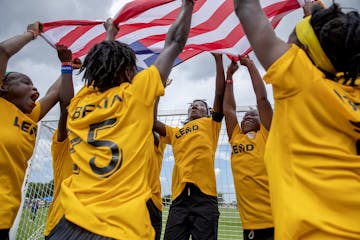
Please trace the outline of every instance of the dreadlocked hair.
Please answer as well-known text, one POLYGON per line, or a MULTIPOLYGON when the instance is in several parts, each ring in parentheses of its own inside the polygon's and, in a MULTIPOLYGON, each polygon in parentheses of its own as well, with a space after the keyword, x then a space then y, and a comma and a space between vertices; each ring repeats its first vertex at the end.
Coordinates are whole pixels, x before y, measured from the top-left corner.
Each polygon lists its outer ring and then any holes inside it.
POLYGON ((326 9, 318 8, 312 9, 311 24, 318 38, 322 48, 333 65, 338 72, 343 72, 346 83, 350 81, 350 85, 355 86, 355 80, 359 77, 360 67, 360 17, 358 12, 354 10, 347 13, 342 12, 342 10, 339 5, 333 2, 332 6, 326 9))
POLYGON ((103 92, 113 87, 118 86, 123 82, 130 82, 131 80, 126 76, 126 71, 135 69, 136 65, 136 57, 134 52, 128 45, 114 40, 115 41, 103 41, 97 44, 90 50, 85 59, 78 73, 85 71, 83 77, 84 82, 88 86, 92 86, 97 89, 101 92, 103 92))

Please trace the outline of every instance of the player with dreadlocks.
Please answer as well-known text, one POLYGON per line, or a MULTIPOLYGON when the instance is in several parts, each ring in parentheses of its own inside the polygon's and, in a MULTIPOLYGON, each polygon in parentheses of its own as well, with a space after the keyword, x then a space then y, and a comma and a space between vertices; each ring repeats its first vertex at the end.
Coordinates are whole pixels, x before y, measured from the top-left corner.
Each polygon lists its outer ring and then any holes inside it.
POLYGON ((358 219, 360 214, 360 109, 360 89, 358 83, 360 64, 360 19, 358 11, 352 10, 345 12, 335 2, 328 8, 315 7, 311 16, 306 17, 297 24, 287 43, 276 36, 260 5, 258 0, 234 0, 236 14, 239 18, 258 59, 267 71, 264 80, 272 84, 275 103, 274 113, 265 153, 265 162, 269 176, 271 202, 275 227, 275 239, 360 239, 360 223, 358 219))
POLYGON ((219 216, 217 197, 215 171, 214 166, 215 154, 223 116, 222 111, 222 105, 225 83, 223 74, 222 57, 220 54, 214 54, 217 68, 216 87, 213 108, 211 115, 206 101, 202 100, 194 100, 191 104, 188 110, 188 118, 182 128, 168 126, 159 121, 155 121, 154 130, 162 136, 165 143, 172 145, 175 161, 172 177, 172 200, 167 221, 164 238, 166 240, 188 240, 192 235, 192 239, 205 240, 213 240, 217 239, 218 220, 219 216))
POLYGON ((126 44, 116 41, 103 41, 92 48, 82 66, 79 72, 85 71, 83 78, 88 88, 91 86, 102 92, 114 87, 119 86, 122 82, 120 81, 131 83, 136 66, 136 57, 134 51, 126 44))
POLYGON ((170 28, 166 38, 164 48, 152 66, 136 74, 136 59, 133 50, 127 45, 114 40, 118 30, 110 18, 105 23, 106 33, 106 40, 94 46, 87 55, 81 69, 84 73, 85 85, 75 96, 68 107, 68 122, 71 158, 74 164, 73 174, 63 182, 60 194, 65 215, 55 227, 47 239, 90 239, 95 240, 112 239, 153 240, 155 235, 150 219, 146 203, 151 197, 151 190, 148 183, 147 169, 149 156, 154 146, 152 135, 154 102, 157 97, 164 94, 164 86, 177 56, 182 52, 188 37, 194 4, 194 0, 183 0, 181 9, 177 18, 170 28))

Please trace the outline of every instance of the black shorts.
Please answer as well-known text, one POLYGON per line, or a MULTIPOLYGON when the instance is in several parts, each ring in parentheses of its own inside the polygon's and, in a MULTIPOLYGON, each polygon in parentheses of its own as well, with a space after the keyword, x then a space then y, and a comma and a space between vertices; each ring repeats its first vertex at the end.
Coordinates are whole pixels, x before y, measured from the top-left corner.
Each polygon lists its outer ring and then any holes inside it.
POLYGON ((110 238, 98 235, 88 231, 65 219, 65 217, 62 217, 58 224, 57 224, 51 232, 46 238, 46 240, 99 240, 112 240, 112 238, 110 238))
POLYGON ((160 240, 162 227, 162 211, 159 210, 155 205, 152 200, 153 199, 151 199, 146 202, 149 213, 151 221, 151 223, 155 231, 155 240, 160 240))
POLYGON ((273 240, 274 238, 274 228, 265 228, 267 229, 262 229, 250 230, 244 229, 243 232, 243 239, 246 240, 273 240))
POLYGON ((9 229, 0 229, 0 239, 3 240, 8 240, 9 238, 9 229))
POLYGON ((173 201, 170 207, 168 218, 165 231, 164 240, 188 240, 191 234, 193 240, 217 240, 218 223, 219 215, 217 197, 204 194, 193 184, 188 183, 181 194, 173 201))

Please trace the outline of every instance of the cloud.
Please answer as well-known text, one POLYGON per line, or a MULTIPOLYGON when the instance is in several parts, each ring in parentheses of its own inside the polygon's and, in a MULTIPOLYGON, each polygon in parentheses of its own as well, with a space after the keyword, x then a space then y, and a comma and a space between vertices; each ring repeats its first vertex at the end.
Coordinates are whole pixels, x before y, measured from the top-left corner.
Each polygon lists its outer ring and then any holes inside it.
POLYGON ((109 11, 108 9, 108 13, 109 17, 115 17, 115 16, 120 9, 127 3, 133 1, 131 0, 125 0, 119 1, 117 0, 113 0, 113 3, 111 5, 109 11))

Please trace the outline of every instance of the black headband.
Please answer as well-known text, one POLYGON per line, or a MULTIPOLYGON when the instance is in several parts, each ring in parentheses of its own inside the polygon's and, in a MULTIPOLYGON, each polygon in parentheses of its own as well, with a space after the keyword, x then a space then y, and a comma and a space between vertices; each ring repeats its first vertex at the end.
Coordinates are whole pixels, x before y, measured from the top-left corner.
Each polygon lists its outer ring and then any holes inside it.
POLYGON ((10 72, 6 72, 5 77, 4 76, 3 82, 5 82, 10 74, 14 72, 8 71, 10 72))

